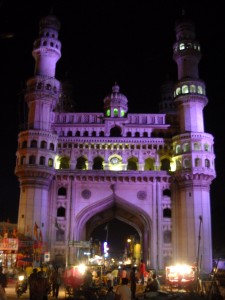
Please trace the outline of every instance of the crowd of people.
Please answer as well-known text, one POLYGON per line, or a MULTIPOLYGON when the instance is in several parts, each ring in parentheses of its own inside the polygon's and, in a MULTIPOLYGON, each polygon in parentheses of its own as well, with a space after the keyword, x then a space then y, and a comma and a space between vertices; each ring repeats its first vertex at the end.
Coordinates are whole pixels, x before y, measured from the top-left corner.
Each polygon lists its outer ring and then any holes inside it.
MULTIPOLYGON (((142 259, 139 266, 134 266, 130 269, 124 266, 122 269, 116 268, 100 274, 95 270, 88 267, 82 276, 72 268, 63 272, 56 267, 45 270, 42 268, 33 268, 32 272, 26 277, 29 293, 30 300, 46 300, 51 297, 57 299, 59 296, 59 291, 61 284, 66 290, 67 286, 71 287, 72 293, 75 299, 75 294, 79 288, 86 292, 90 290, 104 287, 104 290, 107 291, 101 299, 108 300, 136 300, 137 284, 141 285, 144 293, 155 292, 160 289, 160 285, 156 273, 147 272, 148 278, 146 281, 146 267, 144 262, 142 259)), ((0 266, 0 287, 5 293, 5 288, 7 285, 7 276, 2 272, 2 268, 0 266)), ((85 293, 85 300, 93 300, 93 297, 89 297, 90 293, 85 293)), ((1 289, 0 291, 0 300, 7 300, 1 296, 1 289)))
POLYGON ((49 295, 50 295, 55 298, 58 298, 59 292, 59 288, 62 282, 61 281, 61 275, 57 267, 53 268, 48 273, 43 271, 43 270, 38 271, 38 269, 34 267, 33 271, 28 278, 29 291, 30 295, 30 300, 47 300, 49 295))

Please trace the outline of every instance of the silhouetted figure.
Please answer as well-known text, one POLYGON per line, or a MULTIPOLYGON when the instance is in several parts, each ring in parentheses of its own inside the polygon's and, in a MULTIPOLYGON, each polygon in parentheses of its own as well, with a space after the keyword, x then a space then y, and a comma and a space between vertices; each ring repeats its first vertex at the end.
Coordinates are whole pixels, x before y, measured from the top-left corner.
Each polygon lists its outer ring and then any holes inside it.
POLYGON ((1 265, 0 268, 0 284, 4 292, 5 292, 5 288, 7 285, 7 278, 6 274, 3 273, 3 269, 1 265))
POLYGON ((59 290, 59 288, 61 284, 61 275, 57 267, 53 270, 53 271, 51 275, 50 276, 50 280, 52 291, 52 296, 56 298, 58 298, 59 290))
POLYGON ((143 283, 144 285, 144 280, 146 271, 146 267, 145 263, 143 259, 141 259, 141 264, 140 262, 139 271, 142 285, 143 283))
POLYGON ((48 298, 48 294, 50 290, 50 286, 48 282, 47 278, 43 277, 43 272, 39 271, 37 274, 37 276, 36 280, 33 281, 32 286, 32 300, 47 300, 48 298))
POLYGON ((134 300, 136 297, 136 284, 137 280, 136 275, 136 267, 133 267, 130 273, 130 282, 131 296, 132 300, 134 300))
POLYGON ((150 291, 155 292, 159 290, 160 290, 160 284, 157 278, 157 275, 155 273, 152 275, 152 279, 147 282, 147 285, 145 291, 146 292, 150 291))
POLYGON ((34 268, 33 271, 28 278, 29 291, 30 295, 30 299, 32 300, 33 298, 33 291, 35 287, 35 283, 37 279, 37 275, 38 271, 37 268, 34 268))

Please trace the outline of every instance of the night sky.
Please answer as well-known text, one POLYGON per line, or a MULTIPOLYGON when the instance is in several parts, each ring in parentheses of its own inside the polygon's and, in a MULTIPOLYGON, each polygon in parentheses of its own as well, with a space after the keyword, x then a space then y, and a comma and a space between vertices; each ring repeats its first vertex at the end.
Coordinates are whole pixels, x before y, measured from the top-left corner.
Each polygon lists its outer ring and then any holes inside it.
POLYGON ((175 40, 174 23, 181 15, 182 9, 195 22, 197 38, 202 48, 202 59, 199 66, 200 78, 206 82, 206 90, 209 102, 204 111, 205 121, 205 131, 212 134, 215 138, 216 169, 217 177, 211 186, 212 222, 214 248, 216 255, 225 254, 225 174, 224 170, 225 158, 224 126, 225 120, 224 97, 225 71, 225 45, 224 41, 225 33, 223 1, 202 1, 194 0, 182 1, 158 0, 134 1, 112 0, 98 1, 89 0, 69 1, 64 0, 52 1, 8 1, 0 1, 0 44, 1 100, 0 121, 1 128, 0 207, 0 221, 5 221, 9 219, 12 223, 17 223, 19 195, 19 185, 14 173, 17 144, 17 137, 22 120, 23 94, 26 80, 34 74, 34 60, 31 54, 34 40, 38 37, 38 23, 40 18, 48 14, 52 8, 54 13, 59 19, 61 23, 59 38, 62 43, 62 56, 57 65, 56 78, 60 80, 69 80, 73 87, 73 95, 76 111, 85 112, 103 112, 103 99, 111 92, 111 88, 116 81, 119 85, 121 92, 127 96, 129 109, 128 113, 157 113, 160 96, 160 84, 168 77, 176 81, 177 77, 177 70, 176 65, 172 58, 172 47, 175 40))

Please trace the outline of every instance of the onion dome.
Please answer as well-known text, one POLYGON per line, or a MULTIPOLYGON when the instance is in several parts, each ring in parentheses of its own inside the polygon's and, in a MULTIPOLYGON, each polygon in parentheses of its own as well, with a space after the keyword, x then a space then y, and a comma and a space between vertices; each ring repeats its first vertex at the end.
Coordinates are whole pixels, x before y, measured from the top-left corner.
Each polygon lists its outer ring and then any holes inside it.
POLYGON ((36 61, 35 68, 35 75, 46 76, 54 78, 55 74, 56 62, 60 59, 61 55, 61 43, 58 39, 58 34, 60 27, 60 23, 56 16, 50 14, 50 15, 42 18, 39 23, 39 38, 36 39, 33 45, 33 49, 32 54, 36 61))
POLYGON ((127 105, 128 101, 126 96, 119 92, 120 88, 116 82, 115 84, 112 88, 112 93, 105 98, 104 101, 104 108, 105 116, 108 117, 115 117, 119 118, 121 117, 125 117, 128 110, 128 106, 127 105))
POLYGON ((39 25, 39 35, 41 36, 46 35, 43 33, 47 30, 50 30, 54 32, 54 33, 58 33, 60 29, 61 25, 59 20, 58 20, 56 16, 50 14, 50 15, 44 17, 40 20, 39 25))

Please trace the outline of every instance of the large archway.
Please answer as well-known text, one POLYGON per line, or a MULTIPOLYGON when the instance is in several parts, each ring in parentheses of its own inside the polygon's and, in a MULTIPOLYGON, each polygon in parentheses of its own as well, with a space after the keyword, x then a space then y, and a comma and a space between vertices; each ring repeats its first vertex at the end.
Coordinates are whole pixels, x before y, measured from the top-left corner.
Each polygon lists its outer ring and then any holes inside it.
POLYGON ((113 195, 107 198, 88 206, 77 215, 76 220, 76 228, 74 228, 74 240, 90 240, 93 230, 99 226, 112 220, 117 219, 131 226, 136 230, 138 234, 140 239, 141 249, 141 257, 146 261, 147 265, 150 265, 151 247, 151 220, 144 210, 133 203, 120 198, 113 192, 113 195))

